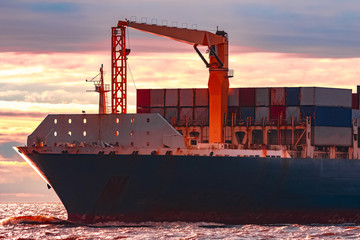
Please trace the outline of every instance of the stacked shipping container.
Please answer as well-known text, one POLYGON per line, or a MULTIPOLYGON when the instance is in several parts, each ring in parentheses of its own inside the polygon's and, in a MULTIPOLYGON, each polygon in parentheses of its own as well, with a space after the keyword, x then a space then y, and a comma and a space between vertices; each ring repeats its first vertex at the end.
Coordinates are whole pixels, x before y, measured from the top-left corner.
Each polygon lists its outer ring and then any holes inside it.
POLYGON ((352 146, 352 94, 350 89, 321 88, 315 87, 302 87, 300 95, 301 96, 300 103, 301 118, 304 120, 307 117, 311 117, 312 125, 312 142, 314 145, 325 146, 333 145, 340 146, 352 146))
MULTIPOLYGON (((294 87, 284 88, 278 87, 276 88, 230 88, 228 98, 228 106, 227 125, 230 125, 232 121, 236 125, 247 122, 251 124, 260 125, 290 125, 305 121, 306 117, 311 117, 312 123, 312 140, 315 145, 324 145, 351 146, 352 108, 359 109, 359 94, 352 95, 350 89, 343 89, 312 87, 294 87)), ((146 112, 159 113, 170 122, 176 125, 208 125, 209 117, 209 102, 208 89, 139 89, 137 95, 137 112, 142 113, 146 112)), ((281 139, 288 139, 284 135, 281 139)), ((355 111, 353 115, 357 115, 355 111)))
POLYGON ((158 113, 160 114, 171 123, 176 123, 180 125, 191 124, 195 125, 208 124, 208 89, 139 89, 137 92, 137 113, 158 113))

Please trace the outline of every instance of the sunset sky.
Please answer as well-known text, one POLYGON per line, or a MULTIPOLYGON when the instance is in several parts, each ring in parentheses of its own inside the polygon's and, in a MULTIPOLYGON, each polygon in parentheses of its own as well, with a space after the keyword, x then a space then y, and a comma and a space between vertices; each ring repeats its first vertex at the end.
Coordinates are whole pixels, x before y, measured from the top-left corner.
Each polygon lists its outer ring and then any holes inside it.
MULTIPOLYGON (((59 201, 53 190, 48 190, 44 181, 13 151, 12 146, 24 145, 28 136, 48 113, 79 113, 83 110, 89 113, 96 113, 98 109, 98 96, 94 93, 87 93, 94 85, 84 82, 98 73, 100 65, 104 64, 106 82, 110 83, 110 59, 111 27, 116 26, 118 20, 131 19, 141 21, 163 23, 165 19, 169 25, 186 26, 214 32, 218 28, 229 33, 230 53, 230 68, 235 70, 235 76, 231 79, 230 87, 315 86, 342 87, 356 90, 356 85, 360 83, 360 3, 356 0, 309 0, 297 1, 275 0, 172 1, 164 0, 121 1, 117 0, 100 1, 90 0, 64 1, 60 0, 0 0, 0 202, 13 201, 59 201)), ((135 112, 135 88, 162 88, 207 87, 208 72, 203 63, 190 45, 129 29, 128 48, 132 48, 128 61, 130 69, 128 76, 128 112, 135 112)))

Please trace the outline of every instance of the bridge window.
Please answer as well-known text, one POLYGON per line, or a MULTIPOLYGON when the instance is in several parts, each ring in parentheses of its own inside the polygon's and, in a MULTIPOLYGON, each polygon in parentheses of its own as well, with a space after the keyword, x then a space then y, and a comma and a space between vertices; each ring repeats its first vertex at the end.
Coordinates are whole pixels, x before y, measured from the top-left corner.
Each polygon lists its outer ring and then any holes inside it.
POLYGON ((54 124, 57 124, 57 119, 54 119, 54 124))
POLYGON ((242 144, 243 141, 245 136, 245 132, 239 131, 240 132, 235 132, 235 135, 238 143, 241 144, 242 144))
POLYGON ((87 132, 85 130, 83 133, 83 136, 86 136, 87 132))
POLYGON ((279 145, 278 131, 274 129, 272 129, 268 131, 268 145, 279 145))
POLYGON ((57 132, 55 130, 54 134, 55 138, 57 136, 57 132))
POLYGON ((115 135, 116 133, 116 136, 119 136, 119 131, 116 131, 115 135))
POLYGON ((68 134, 70 137, 72 133, 71 132, 70 130, 68 133, 68 134))
POLYGON ((85 123, 86 125, 87 120, 85 117, 83 120, 84 125, 85 123))
POLYGON ((253 130, 252 133, 252 142, 253 144, 257 144, 258 145, 263 143, 263 131, 261 130, 253 130))
POLYGON ((72 119, 69 119, 68 122, 70 125, 72 123, 72 119))
POLYGON ((190 137, 193 137, 198 138, 199 136, 199 132, 193 131, 191 132, 190 133, 190 137))

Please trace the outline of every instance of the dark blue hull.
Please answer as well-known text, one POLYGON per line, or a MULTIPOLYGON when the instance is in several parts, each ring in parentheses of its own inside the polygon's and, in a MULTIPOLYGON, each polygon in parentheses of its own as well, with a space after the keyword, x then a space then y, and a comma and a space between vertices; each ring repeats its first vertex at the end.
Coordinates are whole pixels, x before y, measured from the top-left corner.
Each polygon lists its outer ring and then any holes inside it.
POLYGON ((202 221, 237 224, 308 223, 360 223, 360 161, 345 159, 294 159, 239 157, 135 155, 55 154, 32 153, 27 155, 44 174, 55 190, 68 212, 70 221, 87 223, 114 220, 129 222, 154 221, 202 221))

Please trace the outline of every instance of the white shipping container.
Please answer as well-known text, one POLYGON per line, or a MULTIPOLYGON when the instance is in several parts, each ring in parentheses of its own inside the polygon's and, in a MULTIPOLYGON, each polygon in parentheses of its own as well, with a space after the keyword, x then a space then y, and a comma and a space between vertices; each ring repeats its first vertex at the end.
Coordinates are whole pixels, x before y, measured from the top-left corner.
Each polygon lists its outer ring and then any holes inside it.
POLYGON ((264 124, 265 123, 269 122, 269 117, 270 111, 269 107, 255 107, 255 122, 258 124, 262 124, 264 120, 264 124))
POLYGON ((173 107, 178 106, 178 89, 166 89, 165 94, 165 106, 168 107, 173 107))
POLYGON ((180 89, 180 107, 193 107, 194 103, 194 89, 180 89))
POLYGON ((335 127, 319 126, 315 126, 313 127, 312 128, 312 141, 313 145, 322 146, 351 146, 352 144, 352 128, 344 127, 335 127))
POLYGON ((288 124, 292 124, 292 119, 294 116, 295 123, 299 122, 300 118, 300 107, 294 106, 288 106, 290 107, 286 107, 286 119, 288 124))
POLYGON ((164 89, 150 89, 150 107, 164 107, 164 89))
POLYGON ((228 98, 228 106, 239 106, 239 89, 237 88, 231 88, 229 89, 228 98))

